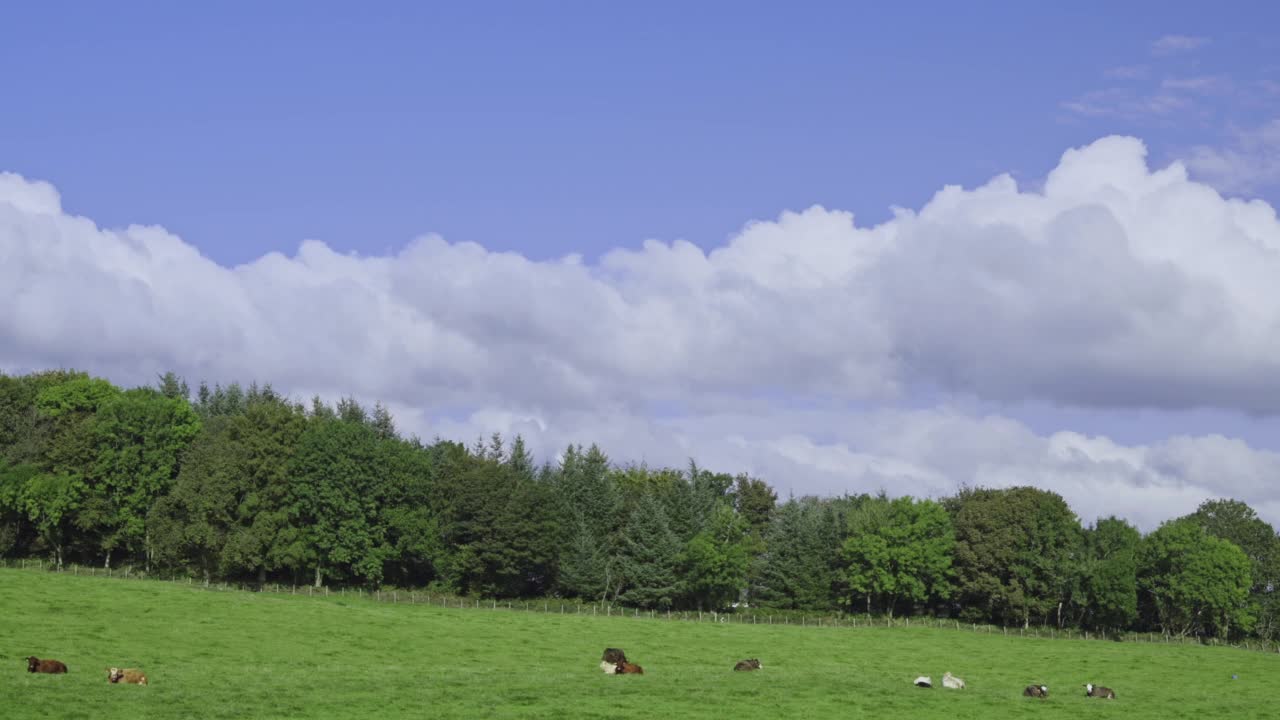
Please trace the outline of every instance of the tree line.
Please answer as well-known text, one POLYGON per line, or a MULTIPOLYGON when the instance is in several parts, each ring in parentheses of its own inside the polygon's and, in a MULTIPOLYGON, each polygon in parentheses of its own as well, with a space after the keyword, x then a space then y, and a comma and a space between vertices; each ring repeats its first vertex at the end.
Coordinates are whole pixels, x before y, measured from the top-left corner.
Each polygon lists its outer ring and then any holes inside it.
POLYGON ((1106 517, 1084 526, 1059 494, 1031 487, 967 488, 940 500, 870 494, 779 499, 773 489, 759 478, 713 472, 691 462, 683 469, 614 464, 599 447, 567 446, 556 463, 536 463, 519 436, 508 442, 498 434, 472 445, 402 436, 384 406, 363 407, 356 401, 298 403, 258 384, 190 388, 171 373, 152 386, 124 389, 82 372, 59 370, 16 376, 0 374, 0 557, 46 557, 55 563, 127 564, 217 580, 412 587, 484 597, 576 597, 655 609, 728 609, 741 603, 767 608, 878 614, 930 614, 973 622, 1161 632, 1174 635, 1280 638, 1280 538, 1246 503, 1214 499, 1144 535, 1122 518, 1106 517))

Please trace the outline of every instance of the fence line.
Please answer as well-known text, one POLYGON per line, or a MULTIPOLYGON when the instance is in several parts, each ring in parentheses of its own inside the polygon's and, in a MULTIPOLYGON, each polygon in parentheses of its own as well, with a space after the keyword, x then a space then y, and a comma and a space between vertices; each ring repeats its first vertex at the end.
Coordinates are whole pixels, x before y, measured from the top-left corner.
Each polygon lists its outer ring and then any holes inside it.
POLYGON ((400 588, 370 590, 342 587, 335 589, 326 586, 243 583, 199 580, 189 575, 148 573, 130 566, 110 568, 66 564, 61 568, 41 559, 0 559, 0 567, 119 579, 165 582, 213 591, 227 591, 351 598, 377 602, 423 604, 454 609, 480 609, 537 612, 548 614, 623 617, 680 622, 781 625, 813 628, 922 627, 1036 639, 1066 639, 1222 646, 1257 652, 1280 653, 1280 643, 1254 638, 1231 644, 1218 639, 1125 631, 1109 633, 1049 626, 1003 627, 928 616, 896 617, 767 609, 734 612, 650 610, 620 606, 605 601, 585 603, 578 599, 496 600, 400 588))

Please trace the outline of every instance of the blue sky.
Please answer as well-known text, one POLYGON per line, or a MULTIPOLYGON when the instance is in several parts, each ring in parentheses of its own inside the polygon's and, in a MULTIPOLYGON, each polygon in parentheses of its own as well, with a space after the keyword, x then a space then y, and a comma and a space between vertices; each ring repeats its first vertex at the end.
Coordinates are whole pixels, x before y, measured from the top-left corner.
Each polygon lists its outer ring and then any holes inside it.
POLYGON ((8 170, 57 182, 70 209, 111 225, 137 221, 164 224, 221 263, 247 262, 268 249, 292 252, 303 238, 318 238, 336 248, 380 253, 428 230, 541 259, 576 252, 588 256, 653 237, 717 246, 749 220, 815 204, 852 210, 863 222, 884 220, 893 205, 917 207, 945 183, 972 185, 1003 171, 1034 179, 1049 170, 1062 150, 1111 133, 1138 133, 1161 162, 1188 145, 1220 143, 1230 123, 1253 127, 1272 109, 1221 97, 1209 98, 1214 118, 1083 116, 1062 104, 1106 88, 1141 86, 1166 77, 1230 76, 1240 82, 1280 78, 1280 42, 1272 31, 1280 15, 1275 3, 893 3, 488 3, 231 3, 208 9, 163 3, 45 3, 13 4, 2 11, 0 63, 9 69, 0 126, 0 156, 8 170), (1154 57, 1149 46, 1165 34, 1210 38, 1197 52, 1154 57), (1147 80, 1106 77, 1108 69, 1148 66, 1147 80))
POLYGON ((1109 504, 1147 525, 1212 495, 1238 495, 1280 520, 1280 491, 1268 489, 1280 466, 1280 227, 1273 210, 1280 193, 1280 9, 1273 3, 644 3, 429 3, 99 4, 50 2, 0 8, 0 305, 0 371, 72 364, 129 384, 173 368, 194 380, 268 380, 298 396, 351 394, 391 404, 406 431, 469 439, 492 430, 524 433, 547 458, 569 441, 600 441, 618 459, 681 464, 691 454, 711 466, 757 473, 784 490, 947 493, 959 483, 1033 483, 1061 491, 1085 517, 1109 504))

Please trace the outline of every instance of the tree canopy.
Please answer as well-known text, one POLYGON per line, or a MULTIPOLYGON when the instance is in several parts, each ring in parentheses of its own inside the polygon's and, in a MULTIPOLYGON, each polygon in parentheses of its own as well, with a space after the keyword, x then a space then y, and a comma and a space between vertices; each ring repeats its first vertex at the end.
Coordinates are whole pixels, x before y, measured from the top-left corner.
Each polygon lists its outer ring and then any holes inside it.
POLYGON ((195 392, 173 372, 158 376, 154 387, 122 388, 82 372, 60 370, 17 376, 0 374, 0 556, 137 567, 199 578, 377 587, 389 584, 485 597, 572 597, 657 609, 729 610, 746 605, 791 610, 895 614, 924 613, 1004 624, 1041 623, 1116 631, 1130 629, 1205 636, 1280 636, 1280 547, 1275 530, 1242 501, 1217 498, 1147 534, 1114 516, 1083 526, 1060 495, 1034 487, 970 488, 936 500, 872 495, 779 498, 765 478, 709 470, 692 460, 680 468, 614 463, 598 445, 569 445, 551 462, 540 463, 523 438, 492 435, 470 443, 405 437, 381 401, 369 408, 350 395, 336 402, 289 400, 267 384, 199 384, 195 392))

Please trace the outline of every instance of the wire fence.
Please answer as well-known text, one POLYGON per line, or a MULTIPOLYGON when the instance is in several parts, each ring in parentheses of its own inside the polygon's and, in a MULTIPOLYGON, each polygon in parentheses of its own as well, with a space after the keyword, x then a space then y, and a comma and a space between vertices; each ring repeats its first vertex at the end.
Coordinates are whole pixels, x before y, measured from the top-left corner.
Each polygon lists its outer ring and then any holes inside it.
POLYGON ((41 559, 0 559, 1 568, 63 573, 69 575, 171 583, 211 591, 249 592, 312 597, 338 598, 397 604, 428 605, 451 609, 498 610, 581 616, 615 617, 682 622, 789 626, 832 629, 881 627, 898 628, 920 627, 1033 639, 1065 639, 1231 647, 1254 652, 1280 653, 1280 643, 1250 637, 1232 643, 1219 638, 1124 631, 1093 631, 1044 625, 1013 627, 964 622, 956 619, 928 616, 893 617, 881 615, 813 612, 764 608, 738 609, 732 612, 657 610, 621 606, 607 601, 587 602, 572 598, 504 600, 400 588, 368 589, 273 583, 234 582, 202 580, 186 574, 149 573, 131 566, 112 568, 65 564, 61 567, 41 559))

